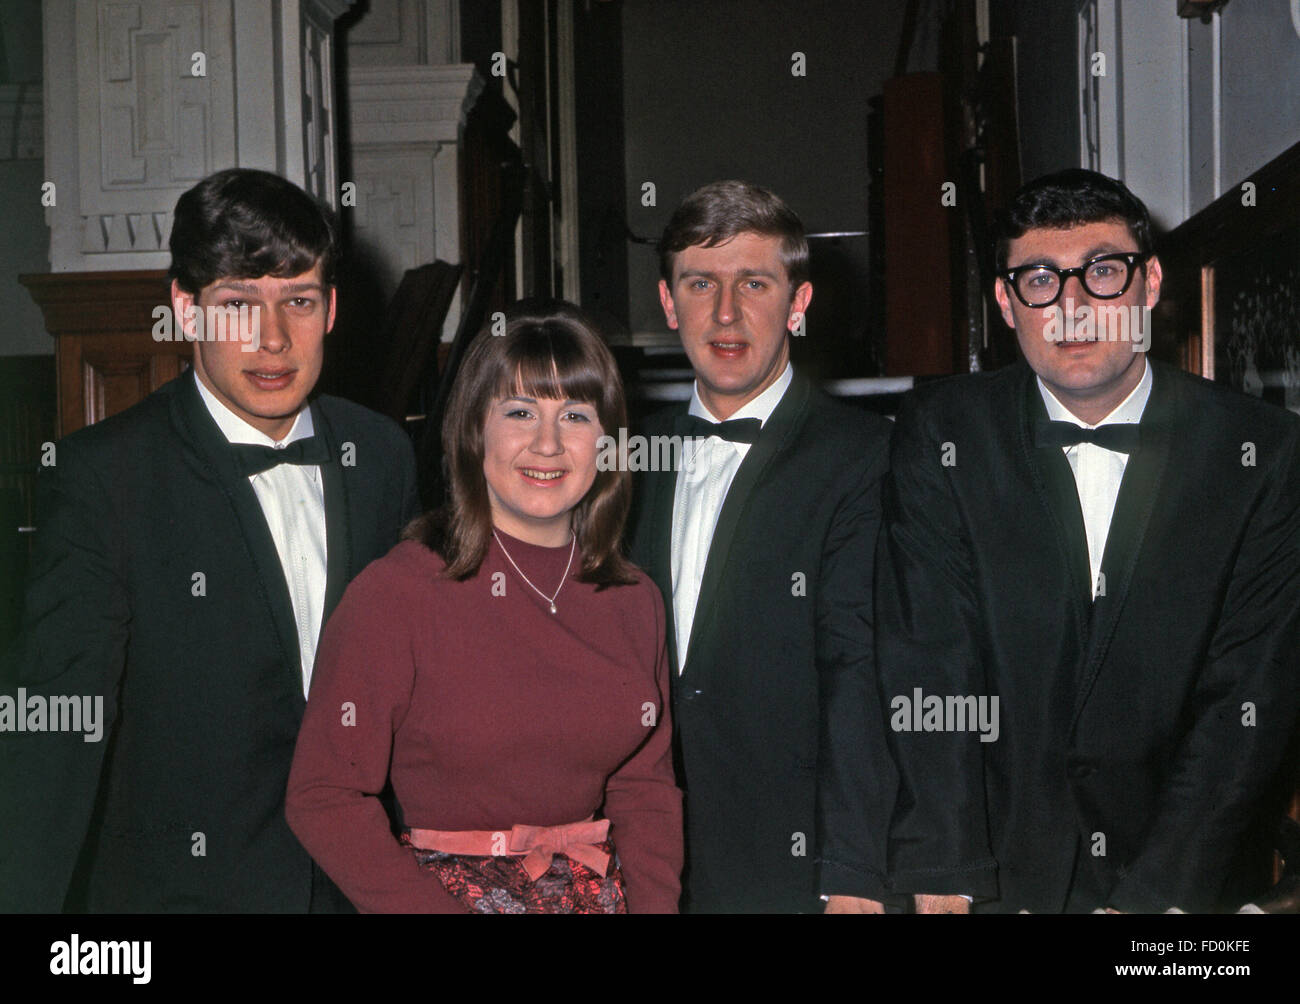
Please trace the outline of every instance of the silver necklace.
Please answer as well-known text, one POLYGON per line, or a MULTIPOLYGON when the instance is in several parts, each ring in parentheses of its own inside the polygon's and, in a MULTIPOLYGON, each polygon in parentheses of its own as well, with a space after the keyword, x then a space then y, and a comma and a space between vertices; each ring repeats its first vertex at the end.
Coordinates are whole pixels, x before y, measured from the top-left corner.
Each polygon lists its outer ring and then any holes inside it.
POLYGON ((493 535, 505 556, 515 570, 520 576, 535 592, 549 603, 550 614, 554 615, 557 611, 555 600, 565 583, 576 548, 576 534, 573 534, 569 558, 559 586, 553 595, 549 597, 533 584, 512 559, 494 528, 493 535))

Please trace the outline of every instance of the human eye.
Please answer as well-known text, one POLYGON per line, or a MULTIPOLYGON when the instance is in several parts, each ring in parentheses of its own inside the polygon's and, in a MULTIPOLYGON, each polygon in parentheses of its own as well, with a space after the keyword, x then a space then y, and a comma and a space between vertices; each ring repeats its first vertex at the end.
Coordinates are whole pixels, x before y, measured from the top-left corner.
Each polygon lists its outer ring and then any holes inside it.
POLYGON ((708 288, 710 282, 706 279, 700 278, 692 279, 688 284, 688 289, 695 291, 702 291, 708 288))
POLYGON ((572 410, 565 414, 566 419, 580 423, 590 423, 592 419, 587 413, 582 411, 572 410))
POLYGON ((761 291, 767 288, 766 282, 760 279, 747 279, 744 284, 744 288, 753 291, 761 291))

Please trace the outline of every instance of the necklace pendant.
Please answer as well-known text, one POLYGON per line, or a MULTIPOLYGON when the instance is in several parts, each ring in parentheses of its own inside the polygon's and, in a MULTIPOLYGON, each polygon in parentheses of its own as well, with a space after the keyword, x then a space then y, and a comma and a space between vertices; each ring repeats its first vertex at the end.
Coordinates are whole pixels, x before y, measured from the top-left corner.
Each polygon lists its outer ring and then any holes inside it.
POLYGON ((548 597, 531 582, 514 561, 502 543, 494 528, 492 532, 493 536, 504 555, 514 569, 528 586, 541 597, 549 603, 550 613, 554 616, 557 612, 555 600, 562 588, 571 568, 574 555, 576 551, 576 533, 572 538, 569 557, 560 583, 552 597, 548 597))

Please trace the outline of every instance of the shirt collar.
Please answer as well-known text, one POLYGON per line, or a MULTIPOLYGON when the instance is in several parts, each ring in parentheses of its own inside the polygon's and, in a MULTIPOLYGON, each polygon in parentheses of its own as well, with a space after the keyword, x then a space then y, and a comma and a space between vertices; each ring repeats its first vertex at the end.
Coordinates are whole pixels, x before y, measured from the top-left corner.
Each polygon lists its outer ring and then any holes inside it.
MULTIPOLYGON (((785 369, 773 384, 730 416, 731 419, 758 418, 764 425, 780 402, 793 379, 792 363, 787 362, 785 369)), ((710 412, 698 396, 698 380, 694 383, 688 414, 714 422, 723 421, 710 412)))
POLYGON ((191 369, 194 382, 205 405, 227 441, 233 444, 248 444, 274 447, 287 445, 299 439, 311 437, 314 433, 314 427, 309 406, 305 406, 300 410, 288 434, 278 442, 254 427, 234 413, 210 391, 191 369))
POLYGON ((1150 396, 1153 378, 1150 362, 1143 358, 1144 372, 1139 382, 1124 400, 1117 405, 1110 413, 1093 426, 1082 421, 1065 407, 1048 388, 1039 376, 1037 382, 1045 405, 1049 419, 1055 421, 1066 421, 1084 428, 1095 428, 1107 424, 1136 424, 1140 422, 1150 396))

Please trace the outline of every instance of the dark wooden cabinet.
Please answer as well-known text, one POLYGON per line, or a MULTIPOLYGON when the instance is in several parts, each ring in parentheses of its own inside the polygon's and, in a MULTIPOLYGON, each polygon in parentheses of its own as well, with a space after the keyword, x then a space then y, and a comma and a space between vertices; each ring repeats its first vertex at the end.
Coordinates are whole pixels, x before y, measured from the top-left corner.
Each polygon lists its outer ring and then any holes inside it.
POLYGON ((170 309, 169 286, 165 271, 158 270, 102 272, 68 272, 24 275, 19 278, 43 312, 46 328, 55 340, 57 398, 57 435, 61 437, 133 405, 190 366, 193 347, 186 341, 154 340, 155 312, 160 306, 170 309))

